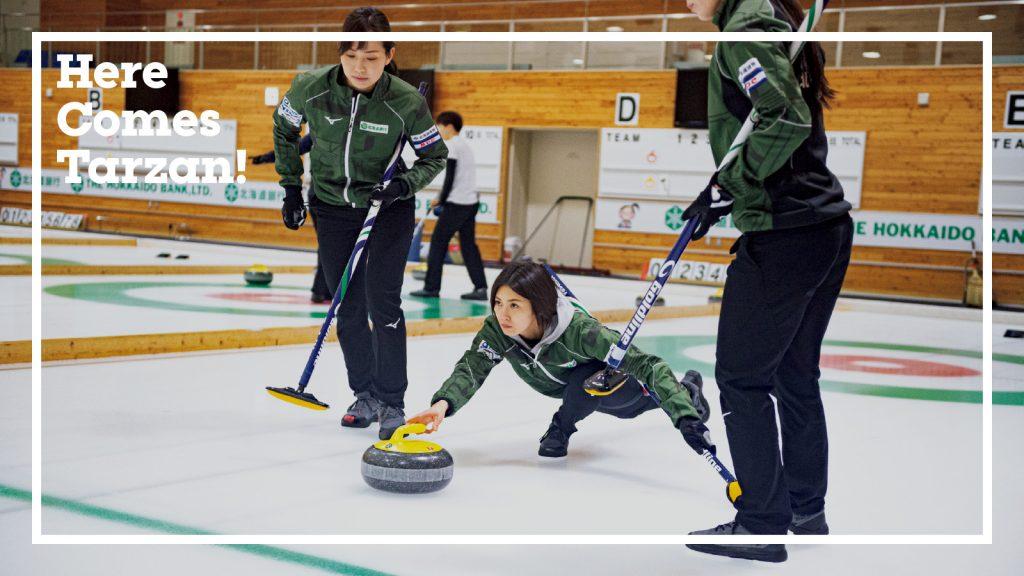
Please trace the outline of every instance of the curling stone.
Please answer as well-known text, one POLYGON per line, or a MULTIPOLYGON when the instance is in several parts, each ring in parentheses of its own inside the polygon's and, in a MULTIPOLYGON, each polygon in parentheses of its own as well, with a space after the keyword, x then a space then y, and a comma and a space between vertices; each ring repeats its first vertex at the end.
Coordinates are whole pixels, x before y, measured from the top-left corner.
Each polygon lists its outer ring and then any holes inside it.
POLYGON ((719 287, 708 299, 709 304, 721 303, 723 298, 724 292, 724 287, 719 287))
POLYGON ((417 423, 403 425, 396 430, 390 439, 376 442, 364 452, 361 465, 362 477, 367 484, 374 488, 385 491, 399 493, 424 493, 437 491, 448 485, 453 477, 454 461, 450 454, 438 444, 422 440, 407 440, 406 435, 425 433, 426 425, 417 423))
POLYGON ((269 270, 267 266, 259 264, 255 264, 244 272, 243 276, 246 283, 251 286, 265 286, 271 283, 273 279, 273 273, 269 270))
POLYGON ((412 277, 416 280, 421 281, 425 280, 427 273, 427 269, 428 267, 426 263, 422 263, 413 268, 412 273, 411 271, 412 277))
MULTIPOLYGON (((656 306, 664 306, 666 301, 664 297, 658 296, 655 301, 653 305, 656 306)), ((643 296, 637 296, 635 300, 635 306, 639 307, 644 298, 643 296)))

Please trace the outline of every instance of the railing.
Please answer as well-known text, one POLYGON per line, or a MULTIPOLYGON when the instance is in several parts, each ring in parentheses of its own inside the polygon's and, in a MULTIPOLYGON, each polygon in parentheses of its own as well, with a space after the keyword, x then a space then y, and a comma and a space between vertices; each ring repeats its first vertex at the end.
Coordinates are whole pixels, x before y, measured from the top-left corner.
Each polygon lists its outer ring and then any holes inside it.
MULTIPOLYGON (((695 42, 598 43, 492 42, 471 43, 403 42, 399 47, 399 62, 403 67, 466 70, 658 69, 704 65, 715 43, 695 42)), ((817 28, 824 31, 993 31, 995 64, 1024 63, 1024 0, 1006 0, 882 7, 830 8, 817 28)), ((336 50, 330 43, 252 43, 252 49, 198 42, 188 47, 166 45, 162 42, 128 43, 103 42, 87 43, 48 42, 44 47, 48 54, 65 51, 91 51, 97 59, 121 59, 139 61, 165 58, 172 49, 179 56, 191 50, 179 63, 182 68, 282 69, 306 69, 337 62, 336 50)), ((393 29, 403 31, 712 31, 716 28, 684 12, 606 16, 588 15, 597 2, 559 2, 558 6, 581 4, 585 15, 554 18, 519 17, 487 19, 393 19, 393 29)), ((202 31, 338 31, 346 7, 300 9, 315 23, 268 24, 278 9, 228 9, 188 11, 198 24, 177 28, 162 26, 166 11, 111 12, 109 19, 145 21, 145 25, 105 27, 111 31, 197 30, 202 31), (201 21, 223 21, 226 17, 251 19, 247 24, 213 25, 201 21)), ((854 67, 904 65, 932 66, 982 63, 980 47, 963 44, 838 42, 825 44, 831 67, 854 67)), ((30 47, 30 32, 39 28, 28 25, 39 14, 12 13, 0 14, 0 66, 26 66, 25 50, 30 47)), ((415 10, 428 8, 444 16, 483 7, 496 10, 503 5, 514 5, 524 14, 552 4, 552 0, 520 0, 512 2, 405 4, 386 9, 401 14, 419 15, 415 10)), ((681 9, 684 2, 664 0, 665 9, 681 9)))
MULTIPOLYGON (((564 235, 549 234, 550 239, 546 257, 540 258, 537 252, 528 253, 527 251, 552 214, 558 211, 558 217, 555 222, 560 222, 566 202, 585 202, 587 207, 577 264, 575 268, 582 269, 586 252, 586 248, 594 202, 593 197, 566 195, 558 198, 547 211, 535 228, 531 231, 522 245, 512 256, 513 261, 517 260, 525 255, 548 262, 553 262, 556 237, 565 239, 564 235)), ((559 265, 564 265, 564 262, 558 262, 559 265)))

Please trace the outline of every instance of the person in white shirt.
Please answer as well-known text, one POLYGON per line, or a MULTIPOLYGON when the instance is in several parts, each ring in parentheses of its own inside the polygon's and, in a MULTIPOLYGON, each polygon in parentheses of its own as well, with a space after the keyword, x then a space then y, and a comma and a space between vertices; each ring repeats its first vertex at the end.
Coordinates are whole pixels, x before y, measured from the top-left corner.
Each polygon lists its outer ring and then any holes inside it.
POLYGON ((480 252, 475 240, 475 221, 479 206, 479 195, 476 189, 476 168, 472 149, 459 135, 463 125, 462 117, 455 111, 446 111, 439 114, 436 121, 439 132, 448 148, 449 152, 445 170, 445 178, 441 193, 431 204, 439 218, 432 233, 428 259, 428 268, 423 289, 411 292, 411 296, 423 298, 439 298, 444 260, 451 238, 457 232, 464 262, 474 287, 472 291, 462 295, 461 299, 488 301, 487 285, 480 252))

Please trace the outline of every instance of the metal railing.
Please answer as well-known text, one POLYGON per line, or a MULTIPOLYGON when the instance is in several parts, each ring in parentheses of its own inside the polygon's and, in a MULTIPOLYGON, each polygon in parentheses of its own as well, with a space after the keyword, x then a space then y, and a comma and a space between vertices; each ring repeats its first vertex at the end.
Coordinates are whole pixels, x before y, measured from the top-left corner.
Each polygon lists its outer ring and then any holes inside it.
MULTIPOLYGON (((579 253, 576 268, 582 269, 583 262, 586 254, 586 249, 594 203, 594 198, 587 196, 565 195, 558 198, 545 213, 541 220, 528 235, 522 245, 512 256, 513 261, 517 260, 527 254, 527 250, 550 217, 557 210, 559 215, 555 222, 560 222, 566 201, 585 202, 587 207, 579 253)), ((547 262, 551 262, 554 256, 555 241, 558 236, 550 233, 550 240, 547 252, 547 256, 540 259, 547 262)), ((539 256, 535 253, 528 255, 535 258, 539 256)))
MULTIPOLYGON (((484 51, 482 43, 439 43, 404 43, 399 54, 412 54, 415 68, 511 70, 528 69, 661 69, 696 64, 700 51, 708 59, 713 43, 661 42, 641 53, 639 47, 599 59, 601 43, 581 42, 538 47, 536 43, 489 43, 484 51)), ((1000 19, 1009 32, 997 34, 994 50, 994 63, 1024 63, 1024 4, 1024 0, 920 4, 900 6, 833 8, 825 15, 822 30, 847 31, 898 30, 944 31, 986 28, 976 22, 991 22, 1000 19)), ((655 14, 537 18, 392 21, 392 27, 406 31, 445 31, 484 28, 490 31, 513 31, 546 27, 583 31, 627 30, 639 31, 715 30, 710 24, 699 23, 693 14, 675 12, 655 14)), ((939 42, 914 50, 912 55, 884 57, 866 43, 858 43, 853 47, 837 42, 831 48, 830 67, 860 67, 878 65, 934 65, 980 63, 980 49, 976 55, 959 53, 939 42)), ((254 42, 251 56, 235 55, 224 65, 206 55, 210 47, 199 41, 189 67, 198 68, 308 68, 329 63, 323 47, 311 42, 308 55, 291 54, 278 58, 261 58, 261 46, 254 42)), ((251 14, 252 24, 214 25, 197 24, 193 29, 200 31, 338 31, 341 23, 271 24, 265 21, 277 9, 224 9, 191 11, 197 15, 251 14)), ((0 14, 0 66, 26 65, 10 55, 29 48, 31 27, 9 25, 39 14, 13 13, 0 14)), ((401 10, 429 6, 435 9, 498 6, 503 2, 483 1, 469 4, 403 4, 401 10)), ((148 59, 162 52, 164 42, 152 42, 136 48, 134 56, 148 59)), ((178 28, 145 25, 107 27, 108 31, 160 31, 178 28)), ((301 8, 310 13, 339 14, 346 6, 301 8)), ((133 11, 115 13, 119 16, 164 16, 165 11, 133 11)), ((99 42, 89 47, 98 62, 110 48, 99 42)), ((565 0, 520 0, 517 4, 542 5, 557 2, 564 6, 565 0)), ((62 51, 61 43, 50 42, 43 48, 50 54, 62 51)), ((586 14, 590 13, 590 2, 580 0, 586 14)), ((68 45, 76 51, 86 48, 68 45)))

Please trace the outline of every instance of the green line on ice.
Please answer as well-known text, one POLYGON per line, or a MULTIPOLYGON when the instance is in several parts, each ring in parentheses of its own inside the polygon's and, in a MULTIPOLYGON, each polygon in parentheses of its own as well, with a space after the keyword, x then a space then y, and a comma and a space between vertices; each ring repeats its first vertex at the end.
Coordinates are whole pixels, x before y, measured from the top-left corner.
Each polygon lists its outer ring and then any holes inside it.
MULTIPOLYGON (((60 498, 43 494, 41 499, 43 506, 54 508, 84 516, 172 535, 214 535, 215 533, 186 526, 68 499, 60 498)), ((242 545, 228 544, 216 546, 329 573, 350 576, 391 576, 387 573, 323 557, 306 554, 268 545, 242 545)), ((0 497, 31 503, 31 492, 0 484, 0 497)))

